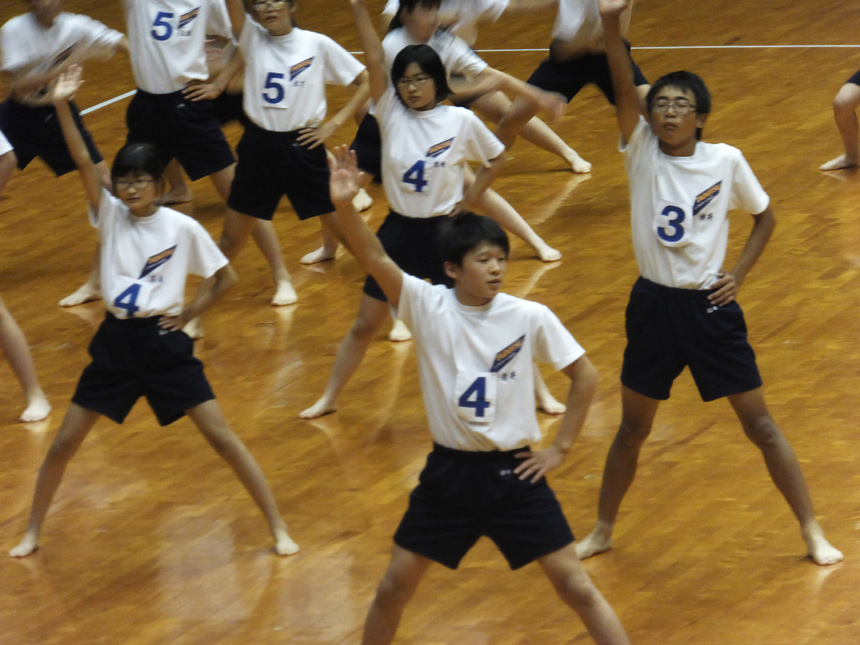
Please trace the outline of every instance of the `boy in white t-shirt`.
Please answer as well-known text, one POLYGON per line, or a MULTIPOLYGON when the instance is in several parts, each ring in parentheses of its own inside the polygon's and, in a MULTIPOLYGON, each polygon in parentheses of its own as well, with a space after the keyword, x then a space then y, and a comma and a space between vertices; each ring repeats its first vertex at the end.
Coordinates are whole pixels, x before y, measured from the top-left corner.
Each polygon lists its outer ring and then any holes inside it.
POLYGON ((710 95, 702 79, 689 72, 674 72, 655 82, 646 99, 648 120, 641 116, 632 65, 621 35, 621 16, 631 0, 600 0, 606 47, 616 98, 616 109, 631 192, 631 220, 634 249, 641 276, 633 287, 626 313, 627 344, 622 370, 622 422, 606 460, 595 528, 576 548, 583 559, 612 548, 612 532, 620 504, 634 477, 640 448, 649 435, 660 400, 668 399, 672 382, 688 365, 704 401, 726 397, 736 413, 748 438, 760 449, 773 480, 797 518, 812 561, 822 566, 840 561, 843 555, 830 545, 817 521, 808 490, 794 452, 767 409, 754 353, 748 341, 743 314, 736 300, 738 288, 764 249, 775 225, 769 199, 738 149, 726 145, 700 142, 701 132, 710 111, 710 95), (753 227, 740 256, 730 272, 723 268, 728 236, 728 210, 741 209, 753 214, 753 227))
POLYGON ((337 161, 332 163, 331 194, 346 240, 362 267, 374 277, 389 301, 413 332, 418 354, 420 380, 434 446, 396 534, 392 558, 366 619, 363 645, 391 643, 404 608, 432 561, 453 569, 481 536, 488 536, 497 544, 513 570, 537 560, 562 599, 579 614, 596 643, 620 645, 630 643, 618 618, 587 575, 576 556, 572 534, 560 506, 543 476, 561 465, 583 423, 597 384, 596 372, 581 347, 547 307, 500 293, 508 258, 508 240, 502 229, 492 219, 465 212, 450 219, 439 233, 445 272, 455 288, 431 285, 402 271, 386 253, 379 241, 352 206, 359 179, 354 153, 341 146, 334 151, 337 161), (566 412, 554 442, 542 451, 528 448, 541 438, 534 411, 533 362, 535 358, 551 363, 571 379, 566 412))

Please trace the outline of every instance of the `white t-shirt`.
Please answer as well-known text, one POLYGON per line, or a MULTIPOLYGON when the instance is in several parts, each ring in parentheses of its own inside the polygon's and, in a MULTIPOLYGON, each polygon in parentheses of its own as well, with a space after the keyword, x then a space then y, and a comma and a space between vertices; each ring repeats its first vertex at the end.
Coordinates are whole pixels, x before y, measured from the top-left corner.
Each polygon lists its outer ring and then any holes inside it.
MULTIPOLYGON (((2 71, 21 76, 26 79, 44 74, 71 58, 76 63, 95 58, 107 58, 113 54, 124 34, 107 27, 103 24, 86 16, 63 12, 57 16, 51 27, 46 28, 30 13, 17 16, 6 22, 0 29, 0 51, 2 55, 2 71)), ((47 96, 47 88, 41 88, 25 95, 15 96, 22 103, 33 106, 46 105, 51 101, 47 96)))
POLYGON ((325 118, 326 106, 325 84, 350 85, 365 68, 362 64, 332 39, 325 35, 296 28, 285 36, 273 36, 264 28, 249 17, 245 22, 238 44, 246 62, 244 86, 244 110, 252 121, 265 130, 285 132, 319 124, 325 118))
MULTIPOLYGON (((479 21, 496 21, 508 7, 509 0, 442 0, 439 10, 441 25, 446 29, 452 31, 469 44, 473 45, 477 38, 477 25, 479 21)), ((386 16, 395 16, 399 7, 399 0, 388 0, 382 13, 386 16)))
POLYGON ((390 86, 375 107, 375 115, 379 124, 382 138, 382 164, 383 184, 391 209, 407 217, 424 218, 450 213, 463 196, 464 164, 470 160, 486 165, 504 152, 504 146, 477 116, 466 108, 441 105, 426 111, 407 109, 390 86))
POLYGON ((553 27, 552 38, 570 42, 578 46, 589 48, 602 47, 601 42, 603 34, 602 20, 599 11, 598 0, 560 0, 558 13, 553 27))
POLYGON ((550 364, 556 369, 562 369, 579 359, 585 352, 559 320, 546 306, 500 293, 487 306, 471 307, 459 303, 454 290, 440 285, 436 287, 405 273, 397 312, 413 333, 415 339, 420 380, 431 433, 435 442, 450 448, 469 451, 514 450, 538 441, 541 436, 535 413, 533 364, 535 359, 550 364))
POLYGON ((137 86, 148 93, 165 94, 181 91, 190 80, 207 80, 209 75, 206 61, 205 48, 206 35, 211 34, 229 38, 233 37, 228 14, 223 0, 124 0, 133 71, 137 86))
POLYGON ((385 67, 390 71, 397 54, 405 47, 411 45, 426 44, 433 48, 439 56, 445 66, 448 75, 459 75, 470 78, 480 73, 487 67, 487 63, 478 56, 464 40, 448 32, 440 30, 436 31, 427 43, 413 38, 405 28, 399 28, 390 32, 384 37, 382 44, 385 54, 385 67))
POLYGON ((0 132, 0 156, 4 155, 9 152, 13 151, 13 148, 1 130, 0 132))
POLYGON ((119 318, 177 315, 181 312, 184 300, 186 277, 190 273, 207 278, 229 263, 204 228, 194 219, 169 208, 161 207, 150 217, 135 217, 122 202, 104 189, 97 216, 90 212, 91 223, 99 228, 101 243, 101 272, 102 294, 109 311, 119 318))
POLYGON ((729 231, 728 211, 737 209, 757 215, 767 208, 769 199, 740 151, 729 145, 697 142, 693 156, 678 157, 667 155, 660 150, 658 138, 643 116, 628 143, 621 147, 630 184, 632 234, 635 254, 641 275, 647 279, 665 286, 692 289, 707 289, 714 283, 723 267, 729 231))

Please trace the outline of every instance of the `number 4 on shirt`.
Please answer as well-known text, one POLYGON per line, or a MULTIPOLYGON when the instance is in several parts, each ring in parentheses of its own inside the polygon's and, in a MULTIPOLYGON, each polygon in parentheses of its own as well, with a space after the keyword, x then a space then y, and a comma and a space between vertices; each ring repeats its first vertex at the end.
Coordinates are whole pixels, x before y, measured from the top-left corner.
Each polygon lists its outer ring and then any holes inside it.
POLYGON ((117 308, 126 310, 128 318, 132 318, 139 309, 139 307, 135 304, 140 292, 141 285, 137 283, 133 283, 116 297, 112 305, 117 308))
POLYGON ((423 159, 418 161, 405 172, 402 178, 402 182, 404 183, 413 185, 415 192, 421 193, 428 182, 424 180, 425 163, 423 159))

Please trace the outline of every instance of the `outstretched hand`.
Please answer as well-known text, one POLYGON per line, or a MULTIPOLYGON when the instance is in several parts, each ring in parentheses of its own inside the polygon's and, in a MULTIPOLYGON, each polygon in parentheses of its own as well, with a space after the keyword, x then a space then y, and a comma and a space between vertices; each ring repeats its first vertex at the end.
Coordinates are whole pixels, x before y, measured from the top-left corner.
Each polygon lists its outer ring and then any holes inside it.
POLYGON ((82 77, 82 67, 76 64, 70 66, 67 70, 59 75, 51 91, 51 100, 54 102, 70 102, 83 82, 82 77))
POLYGON ((599 0, 599 11, 602 16, 619 16, 628 7, 630 0, 599 0))
POLYGON ((363 173, 358 169, 355 152, 345 145, 333 147, 328 160, 330 171, 330 198, 335 205, 340 204, 351 203, 354 197, 358 194, 363 173))

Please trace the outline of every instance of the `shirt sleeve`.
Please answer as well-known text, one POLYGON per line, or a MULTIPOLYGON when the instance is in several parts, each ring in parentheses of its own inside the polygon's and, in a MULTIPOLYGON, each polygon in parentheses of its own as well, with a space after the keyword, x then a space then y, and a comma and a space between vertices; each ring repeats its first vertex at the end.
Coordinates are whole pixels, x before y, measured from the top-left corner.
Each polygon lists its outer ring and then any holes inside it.
POLYGON ((630 138, 630 140, 626 142, 619 138, 619 148, 624 158, 625 167, 629 177, 638 176, 638 168, 649 158, 647 154, 649 147, 656 145, 656 136, 648 123, 643 116, 640 115, 638 124, 630 138))
POLYGON ((449 69, 447 70, 449 74, 459 74, 470 78, 479 74, 488 67, 487 63, 477 55, 467 43, 462 39, 452 34, 446 34, 442 37, 451 40, 444 45, 449 48, 452 53, 449 64, 449 69))
POLYGON ((196 221, 189 217, 189 257, 188 272, 208 279, 220 269, 228 264, 229 262, 203 226, 196 221))
POLYGON ((407 326, 414 335, 417 341, 421 342, 423 329, 422 325, 437 315, 441 305, 441 300, 445 295, 446 288, 442 286, 435 287, 426 282, 404 272, 399 304, 396 314, 407 326))
MULTIPOLYGON (((219 36, 230 39, 234 37, 232 26, 224 0, 209 0, 209 5, 206 20, 206 33, 219 36)), ((253 22, 249 15, 245 22, 253 22)))
POLYGON ((736 150, 731 197, 729 209, 739 209, 755 215, 761 213, 768 207, 770 200, 742 153, 736 150))
POLYGON ((469 123, 468 136, 465 137, 465 155, 468 160, 480 162, 486 167, 493 158, 494 159, 504 152, 504 145, 474 113, 464 108, 457 108, 463 110, 469 123))
POLYGON ((582 357, 586 352, 550 309, 542 305, 538 305, 538 312, 533 353, 533 357, 542 362, 550 364, 557 370, 561 370, 582 357))
POLYGON ((123 37, 122 33, 110 28, 98 21, 83 15, 75 15, 76 25, 83 33, 83 44, 86 50, 84 58, 88 59, 101 57, 106 58, 112 56, 123 37))
POLYGON ((326 63, 324 67, 325 73, 325 82, 329 84, 333 84, 345 86, 351 84, 366 67, 335 41, 327 36, 323 36, 326 53, 326 63))
POLYGON ((0 70, 6 72, 13 73, 19 69, 26 65, 25 51, 23 47, 16 46, 13 25, 11 20, 0 28, 0 58, 2 58, 2 65, 0 65, 0 70))

